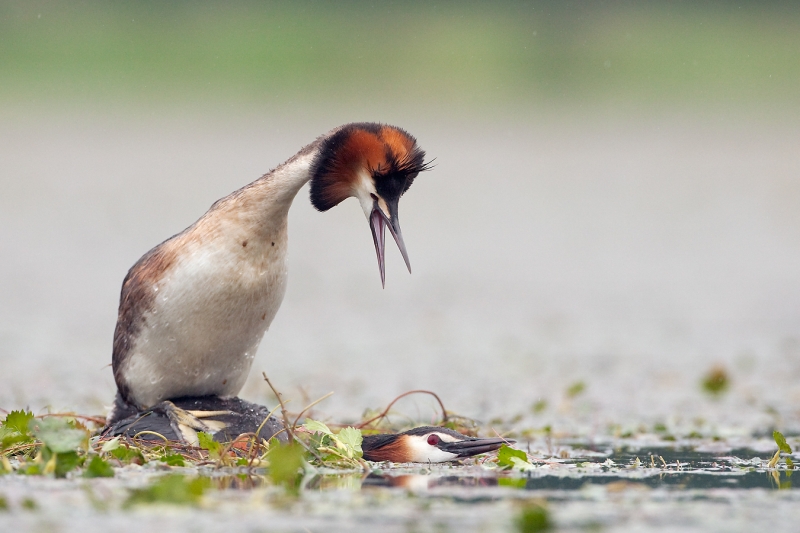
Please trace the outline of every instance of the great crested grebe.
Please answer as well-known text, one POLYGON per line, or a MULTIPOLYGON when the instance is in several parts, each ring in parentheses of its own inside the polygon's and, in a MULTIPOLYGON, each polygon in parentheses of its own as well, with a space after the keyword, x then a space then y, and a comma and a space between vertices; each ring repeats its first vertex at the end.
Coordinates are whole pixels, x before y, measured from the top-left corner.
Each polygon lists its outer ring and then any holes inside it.
MULTIPOLYGON (((419 174, 429 168, 414 137, 398 127, 374 123, 350 123, 333 130, 301 149, 297 154, 262 177, 218 201, 194 224, 150 250, 130 269, 123 283, 113 345, 112 366, 117 389, 114 405, 107 419, 107 434, 133 434, 167 425, 179 439, 196 443, 196 431, 209 431, 222 440, 242 428, 257 428, 266 416, 265 408, 235 398, 245 382, 259 344, 279 308, 285 292, 287 276, 287 214, 299 189, 310 180, 310 201, 316 209, 326 211, 349 197, 357 197, 371 227, 381 279, 385 284, 384 237, 388 226, 410 272, 410 266, 398 219, 398 201, 419 174)), ((264 428, 266 439, 281 426, 277 422, 264 428)))
POLYGON ((369 435, 364 437, 362 442, 363 458, 370 461, 376 461, 432 463, 452 461, 496 450, 504 444, 514 443, 515 441, 502 438, 485 438, 469 437, 447 428, 432 426, 422 426, 397 434, 389 434, 369 435))

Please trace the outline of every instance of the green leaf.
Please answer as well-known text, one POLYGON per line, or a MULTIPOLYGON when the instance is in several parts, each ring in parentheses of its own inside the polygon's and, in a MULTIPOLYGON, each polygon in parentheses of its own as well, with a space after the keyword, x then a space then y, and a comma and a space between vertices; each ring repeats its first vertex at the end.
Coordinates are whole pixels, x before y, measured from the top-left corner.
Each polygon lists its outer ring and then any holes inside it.
POLYGON ((548 405, 547 401, 543 399, 538 399, 531 407, 531 409, 533 413, 538 414, 542 412, 546 409, 548 405))
POLYGON ((350 427, 348 427, 343 429, 335 436, 336 440, 344 446, 346 453, 349 458, 354 458, 361 457, 363 453, 361 446, 363 438, 360 430, 350 427))
POLYGON ((12 432, 8 432, 12 435, 4 436, 0 435, 0 450, 6 450, 15 446, 16 445, 26 443, 33 442, 33 438, 27 435, 23 435, 12 432))
POLYGON ((37 463, 27 462, 15 472, 18 474, 25 475, 41 475, 43 470, 44 464, 42 463, 37 463))
POLYGON ((12 411, 6 417, 2 424, 0 424, 0 450, 6 450, 16 445, 33 442, 33 439, 29 432, 29 423, 34 417, 32 413, 23 411, 12 411))
POLYGON ((324 423, 310 419, 307 419, 302 427, 313 433, 322 433, 333 436, 333 433, 324 423))
POLYGON ((80 456, 74 451, 70 451, 68 452, 56 454, 56 464, 54 473, 57 478, 64 478, 68 472, 72 471, 83 463, 84 458, 80 456))
POLYGON ((794 464, 791 458, 790 457, 786 457, 785 460, 788 468, 792 470, 794 469, 794 464))
POLYGON ((30 511, 34 511, 38 509, 38 505, 35 500, 30 497, 27 497, 22 500, 21 504, 22 508, 27 510, 30 511))
POLYGON ((186 466, 185 461, 183 456, 179 454, 172 454, 168 453, 167 455, 163 456, 160 460, 167 464, 167 465, 172 466, 182 467, 186 466))
POLYGON ((114 477, 114 469, 104 460, 99 456, 95 455, 92 458, 84 472, 83 477, 87 478, 110 477, 114 477))
POLYGON ((726 370, 720 366, 715 366, 705 375, 701 383, 702 389, 707 393, 713 396, 717 396, 727 391, 730 385, 730 379, 726 370))
POLYGON ((521 478, 500 478, 497 480, 498 486, 508 487, 518 489, 525 489, 527 481, 527 479, 519 477, 521 478))
POLYGON ((510 457, 510 461, 513 465, 512 469, 518 470, 523 472, 528 471, 536 469, 531 463, 520 458, 515 456, 510 457))
POLYGON ((142 454, 138 449, 130 448, 127 446, 122 445, 111 450, 109 454, 124 464, 129 464, 133 463, 143 465, 146 461, 142 454))
POLYGON ((69 422, 64 419, 53 417, 42 419, 34 419, 29 422, 29 428, 36 438, 41 441, 54 453, 65 453, 82 449, 86 449, 88 445, 88 432, 83 430, 72 427, 69 422))
POLYGON ((316 450, 320 448, 329 444, 331 437, 322 433, 314 433, 310 436, 308 444, 312 449, 316 450))
POLYGON ((269 465, 269 474, 272 480, 277 484, 285 486, 289 490, 295 493, 299 485, 301 471, 304 461, 304 450, 299 444, 295 443, 283 445, 271 445, 268 453, 269 465))
POLYGON ((550 530, 553 526, 547 507, 543 504, 533 503, 525 506, 516 518, 517 529, 522 533, 533 533, 550 530))
POLYGON ((528 462, 528 457, 524 451, 514 449, 504 444, 498 449, 497 460, 497 464, 502 467, 509 468, 513 468, 515 464, 512 458, 517 458, 525 462, 528 462))
POLYGON ((583 381, 579 381, 574 383, 568 387, 566 392, 568 397, 572 398, 576 397, 585 391, 586 386, 583 381))
POLYGON ((142 504, 161 503, 180 505, 196 505, 204 493, 210 486, 210 479, 203 477, 189 479, 179 474, 171 474, 159 478, 146 488, 132 490, 124 505, 126 507, 142 504))
POLYGON ((24 436, 29 435, 29 422, 34 419, 33 413, 28 411, 11 411, 6 417, 5 421, 3 423, 3 427, 24 436))
POLYGON ((107 453, 112 451, 120 447, 120 438, 121 437, 117 436, 103 443, 101 449, 102 453, 107 453))
POLYGON ((200 448, 209 451, 209 457, 214 460, 220 460, 223 448, 222 444, 214 440, 212 435, 204 432, 198 432, 198 440, 200 448))
POLYGON ((785 437, 782 433, 778 431, 773 431, 773 437, 780 451, 789 454, 793 453, 791 448, 786 441, 785 437))

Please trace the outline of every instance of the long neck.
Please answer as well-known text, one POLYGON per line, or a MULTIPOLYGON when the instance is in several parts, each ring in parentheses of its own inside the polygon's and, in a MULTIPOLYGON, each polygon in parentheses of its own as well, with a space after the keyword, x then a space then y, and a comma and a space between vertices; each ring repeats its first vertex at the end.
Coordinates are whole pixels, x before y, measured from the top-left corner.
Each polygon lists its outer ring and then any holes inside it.
POLYGON ((219 222, 230 221, 252 234, 270 234, 285 226, 289 208, 298 191, 310 178, 311 165, 318 149, 319 142, 314 142, 304 148, 289 160, 260 178, 217 202, 209 211, 204 218, 211 217, 219 222))

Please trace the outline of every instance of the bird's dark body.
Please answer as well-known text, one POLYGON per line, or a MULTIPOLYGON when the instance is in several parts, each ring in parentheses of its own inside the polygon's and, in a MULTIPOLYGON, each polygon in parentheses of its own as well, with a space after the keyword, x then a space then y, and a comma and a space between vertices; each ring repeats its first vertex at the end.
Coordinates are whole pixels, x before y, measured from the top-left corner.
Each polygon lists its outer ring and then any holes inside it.
MULTIPOLYGON (((170 400, 174 406, 186 411, 203 412, 226 411, 227 413, 213 416, 213 420, 225 424, 224 428, 214 433, 214 440, 221 442, 230 442, 242 434, 258 432, 258 439, 268 440, 274 436, 283 441, 287 440, 283 424, 277 418, 269 416, 269 411, 266 407, 236 398, 221 398, 213 396, 189 397, 170 400)), ((134 412, 126 418, 117 421, 106 428, 104 435, 111 437, 117 436, 138 437, 147 440, 163 440, 161 436, 171 441, 182 441, 183 437, 170 419, 162 403, 142 412, 134 412)))

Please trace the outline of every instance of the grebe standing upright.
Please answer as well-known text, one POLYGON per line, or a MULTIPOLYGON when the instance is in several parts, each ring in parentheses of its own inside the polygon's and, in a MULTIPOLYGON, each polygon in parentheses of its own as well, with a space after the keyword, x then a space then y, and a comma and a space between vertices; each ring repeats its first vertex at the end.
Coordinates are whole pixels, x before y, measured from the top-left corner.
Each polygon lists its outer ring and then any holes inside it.
POLYGON ((198 221, 146 253, 129 271, 123 283, 113 346, 112 366, 117 389, 116 400, 107 420, 107 428, 128 434, 150 427, 132 424, 152 414, 166 415, 173 433, 180 439, 195 442, 197 429, 219 434, 220 439, 233 437, 237 425, 244 427, 246 421, 229 419, 251 412, 254 420, 263 421, 265 409, 235 398, 244 384, 257 349, 284 297, 287 277, 287 215, 292 202, 300 188, 310 180, 310 199, 316 210, 325 211, 351 196, 358 199, 371 227, 381 279, 385 283, 384 239, 387 226, 411 271, 398 220, 398 201, 421 171, 429 169, 416 139, 400 128, 374 123, 353 123, 336 128, 300 150, 296 155, 255 181, 214 203, 198 221), (207 420, 210 405, 218 420, 207 420))

